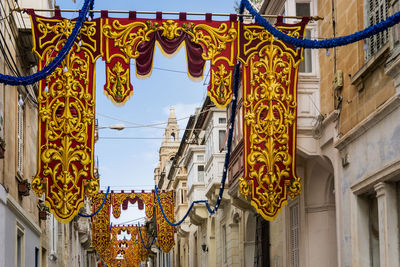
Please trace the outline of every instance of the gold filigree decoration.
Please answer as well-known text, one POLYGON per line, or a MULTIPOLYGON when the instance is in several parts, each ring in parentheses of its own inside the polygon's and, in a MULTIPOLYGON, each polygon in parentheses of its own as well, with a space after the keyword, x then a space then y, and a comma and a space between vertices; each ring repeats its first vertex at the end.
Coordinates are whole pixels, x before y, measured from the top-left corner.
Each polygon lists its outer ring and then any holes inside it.
MULTIPOLYGON (((244 155, 245 165, 245 177, 239 180, 239 189, 246 199, 251 195, 251 203, 266 220, 273 220, 287 201, 288 196, 292 198, 300 194, 301 188, 300 178, 295 175, 295 148, 297 104, 296 100, 297 70, 298 63, 301 58, 299 49, 288 48, 285 44, 278 40, 274 40, 272 35, 258 26, 249 25, 247 29, 244 24, 244 38, 247 43, 244 42, 240 60, 245 64, 244 77, 245 89, 243 102, 245 151, 244 155)), ((298 26, 292 36, 305 28, 298 26)))
POLYGON ((111 70, 109 66, 106 66, 107 76, 108 77, 107 82, 105 89, 108 95, 113 97, 112 99, 116 101, 117 103, 121 103, 122 101, 127 99, 133 92, 131 86, 129 82, 130 81, 129 74, 130 74, 128 69, 124 69, 121 62, 117 61, 111 70))
MULTIPOLYGON (((212 79, 214 83, 214 89, 215 90, 209 91, 209 95, 211 98, 216 99, 216 103, 226 103, 227 100, 231 98, 233 94, 232 89, 231 83, 232 79, 232 72, 227 72, 224 64, 220 64, 219 66, 218 64, 218 71, 211 70, 212 79)), ((223 106, 224 105, 217 104, 218 107, 222 108, 223 106)))
MULTIPOLYGON (((102 30, 105 40, 105 60, 107 64, 112 64, 113 58, 120 58, 126 65, 127 76, 129 77, 129 70, 128 70, 130 59, 137 59, 140 54, 137 48, 145 42, 150 41, 150 35, 159 30, 162 36, 170 40, 186 34, 187 34, 190 41, 198 45, 202 48, 201 56, 203 60, 209 60, 211 64, 211 69, 217 79, 215 82, 211 76, 208 95, 215 104, 220 108, 224 108, 230 103, 232 96, 232 90, 231 85, 232 81, 233 67, 236 62, 236 43, 238 35, 235 22, 210 22, 210 24, 202 23, 197 24, 192 22, 186 23, 169 20, 159 22, 151 20, 145 21, 136 21, 125 24, 118 20, 104 19, 102 22, 102 30), (224 65, 226 73, 222 78, 219 68, 224 65), (228 76, 231 80, 227 83, 228 76)), ((115 93, 106 92, 113 100, 115 93)), ((122 98, 124 103, 127 98, 122 98)), ((129 88, 125 85, 124 88, 129 88)))
POLYGON ((40 196, 44 189, 43 185, 46 184, 46 202, 50 209, 59 220, 66 222, 76 215, 79 209, 83 204, 84 190, 89 194, 98 191, 98 181, 93 175, 93 162, 91 161, 93 153, 93 147, 87 145, 87 140, 90 139, 88 129, 94 126, 94 97, 88 91, 88 67, 90 63, 86 52, 83 58, 73 53, 67 56, 65 65, 57 69, 45 79, 49 85, 48 92, 42 92, 39 96, 39 123, 44 123, 45 127, 43 134, 45 142, 40 147, 40 158, 43 167, 33 179, 32 188, 40 196), (64 72, 64 67, 68 69, 64 72))
MULTIPOLYGON (((60 222, 66 223, 73 219, 83 205, 85 196, 90 196, 97 192, 99 187, 99 180, 94 174, 94 109, 95 105, 94 88, 94 65, 96 60, 100 55, 97 44, 98 35, 97 22, 86 22, 82 27, 81 32, 70 52, 60 66, 44 80, 39 83, 38 110, 39 123, 38 160, 38 171, 32 182, 32 188, 39 196, 45 193, 45 202, 49 209, 60 222)), ((38 17, 31 17, 32 26, 34 33, 34 51, 38 56, 40 70, 52 60, 61 49, 75 24, 69 20, 49 19, 38 17)))

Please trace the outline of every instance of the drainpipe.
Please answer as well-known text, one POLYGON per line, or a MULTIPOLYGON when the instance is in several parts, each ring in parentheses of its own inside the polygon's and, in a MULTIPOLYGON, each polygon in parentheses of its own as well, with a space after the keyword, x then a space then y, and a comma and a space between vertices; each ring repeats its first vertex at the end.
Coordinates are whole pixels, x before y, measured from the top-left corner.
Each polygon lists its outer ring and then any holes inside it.
POLYGON ((268 267, 272 266, 271 265, 270 249, 271 245, 270 240, 270 222, 268 221, 266 221, 265 229, 266 231, 266 246, 267 244, 266 253, 267 254, 266 256, 267 262, 265 266, 268 267))

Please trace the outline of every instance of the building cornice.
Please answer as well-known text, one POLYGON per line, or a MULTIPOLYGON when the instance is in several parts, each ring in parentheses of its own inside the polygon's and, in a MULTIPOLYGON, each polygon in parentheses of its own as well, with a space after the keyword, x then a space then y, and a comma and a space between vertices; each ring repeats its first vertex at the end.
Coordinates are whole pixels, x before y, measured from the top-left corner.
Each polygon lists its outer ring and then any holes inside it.
POLYGON ((28 225, 36 234, 40 236, 42 233, 42 231, 40 227, 33 219, 27 211, 23 209, 15 199, 9 194, 7 194, 7 206, 16 214, 18 218, 28 225))
POLYGON ((381 121, 400 106, 400 96, 397 94, 390 98, 367 117, 359 123, 337 141, 334 143, 334 147, 341 150, 357 139, 375 125, 381 121))

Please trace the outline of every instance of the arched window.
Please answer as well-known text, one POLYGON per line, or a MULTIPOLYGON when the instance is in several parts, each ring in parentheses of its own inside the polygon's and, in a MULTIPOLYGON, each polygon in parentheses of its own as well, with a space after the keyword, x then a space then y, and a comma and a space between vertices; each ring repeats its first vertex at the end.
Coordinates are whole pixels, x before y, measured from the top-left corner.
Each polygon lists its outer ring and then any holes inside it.
POLYGON ((175 132, 171 133, 171 140, 175 141, 175 133, 173 133, 175 132))

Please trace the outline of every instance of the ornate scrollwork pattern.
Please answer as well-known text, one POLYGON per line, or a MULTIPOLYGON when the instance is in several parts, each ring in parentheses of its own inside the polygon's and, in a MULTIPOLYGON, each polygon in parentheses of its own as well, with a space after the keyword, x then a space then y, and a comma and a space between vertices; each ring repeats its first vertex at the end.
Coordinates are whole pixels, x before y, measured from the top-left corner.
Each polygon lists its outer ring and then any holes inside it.
MULTIPOLYGON (((295 172, 296 127, 297 105, 296 97, 297 77, 297 70, 298 64, 301 60, 301 50, 289 46, 278 40, 274 40, 273 36, 259 26, 251 25, 243 25, 243 30, 240 59, 244 64, 244 93, 243 108, 245 149, 244 154, 244 167, 245 171, 244 178, 240 178, 239 187, 240 191, 246 198, 250 196, 252 204, 265 219, 272 220, 277 216, 283 205, 287 203, 288 194, 292 199, 300 193, 301 189, 300 179, 295 172)), ((293 35, 303 35, 305 28, 305 23, 301 23, 295 26, 282 26, 293 35)))
MULTIPOLYGON (((168 253, 174 245, 174 227, 169 224, 168 223, 163 216, 161 209, 157 203, 156 207, 156 211, 157 233, 157 244, 164 253, 168 253)), ((174 191, 170 191, 168 192, 163 192, 159 193, 160 200, 165 214, 168 219, 173 222, 174 220, 174 191)))
POLYGON ((204 61, 209 60, 211 64, 211 71, 215 74, 210 78, 209 95, 218 107, 225 108, 232 98, 231 86, 233 69, 235 63, 237 35, 236 22, 220 22, 198 23, 169 20, 153 20, 137 19, 133 21, 128 19, 115 19, 107 18, 102 20, 103 45, 107 71, 107 84, 104 91, 115 103, 122 104, 129 98, 133 91, 129 78, 130 66, 130 59, 136 59, 136 74, 140 77, 148 77, 151 73, 155 44, 157 42, 163 53, 167 55, 174 54, 184 43, 187 47, 187 55, 189 76, 197 79, 203 76, 204 63, 191 63, 200 59, 204 61), (190 71, 192 64, 197 64, 196 71, 190 71), (115 70, 118 63, 121 67, 119 73, 115 70), (226 73, 222 77, 220 73, 222 67, 226 73))
MULTIPOLYGON (((45 194, 45 201, 50 210, 59 221, 66 223, 73 219, 83 205, 85 195, 89 196, 98 191, 99 183, 93 172, 94 142, 94 110, 95 106, 94 85, 94 64, 99 55, 96 37, 99 33, 95 21, 86 23, 83 27, 81 35, 64 61, 45 81, 41 81, 38 99, 39 105, 38 109, 39 123, 39 148, 38 171, 32 182, 32 188, 39 195, 45 194)), ((31 17, 34 30, 34 50, 38 56, 40 69, 44 67, 60 50, 74 25, 68 20, 47 19, 40 17, 31 17)))

